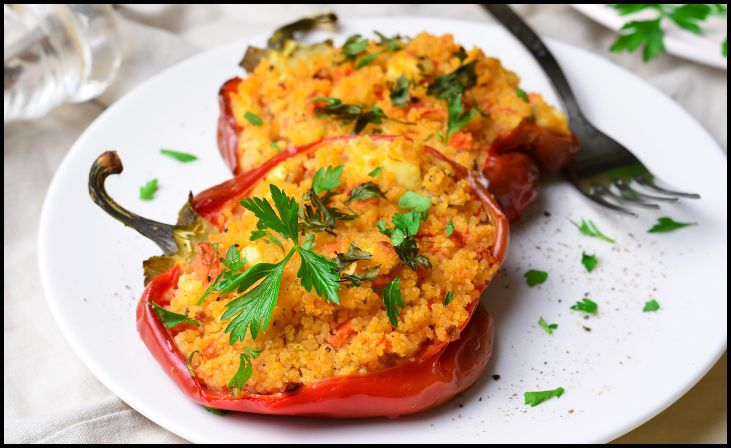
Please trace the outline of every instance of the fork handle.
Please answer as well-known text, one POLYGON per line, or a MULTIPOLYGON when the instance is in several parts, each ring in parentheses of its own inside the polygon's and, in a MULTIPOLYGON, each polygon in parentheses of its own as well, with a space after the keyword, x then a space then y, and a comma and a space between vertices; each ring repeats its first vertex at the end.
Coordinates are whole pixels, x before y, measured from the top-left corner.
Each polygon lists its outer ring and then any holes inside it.
POLYGON ((575 124, 579 124, 585 120, 571 88, 560 66, 545 44, 531 28, 507 5, 491 4, 483 4, 484 8, 488 10, 492 16, 508 29, 531 53, 548 76, 562 101, 570 121, 575 124))

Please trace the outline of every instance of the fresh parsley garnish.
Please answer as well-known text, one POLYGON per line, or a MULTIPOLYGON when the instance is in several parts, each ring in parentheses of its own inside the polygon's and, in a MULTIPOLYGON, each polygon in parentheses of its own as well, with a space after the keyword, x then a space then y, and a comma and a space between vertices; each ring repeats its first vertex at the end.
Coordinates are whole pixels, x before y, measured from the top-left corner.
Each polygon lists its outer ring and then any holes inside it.
POLYGON ((520 87, 516 87, 515 91, 517 96, 526 102, 529 102, 529 98, 527 93, 522 89, 520 87))
POLYGON ((696 225, 696 223, 689 223, 675 222, 672 218, 666 217, 659 217, 656 223, 653 227, 648 230, 648 233, 664 233, 673 231, 687 226, 696 225))
POLYGON ((553 390, 539 391, 529 392, 525 392, 524 395, 525 404, 529 405, 532 407, 534 407, 549 399, 554 397, 558 398, 565 392, 564 388, 560 387, 553 390))
POLYGON ((447 130, 445 136, 445 141, 448 141, 451 137, 465 126, 478 114, 477 110, 464 111, 464 107, 462 103, 462 95, 460 94, 449 99, 448 108, 448 117, 447 130))
POLYGON ((222 416, 225 415, 226 411, 213 408, 207 406, 203 406, 205 410, 213 414, 218 416, 222 416))
POLYGON ((170 157, 181 162, 185 163, 197 160, 197 156, 188 153, 176 151, 171 149, 160 149, 161 154, 162 154, 170 157))
POLYGON ((171 328, 181 324, 187 324, 195 326, 199 326, 200 324, 197 320, 188 318, 187 316, 169 311, 152 301, 151 300, 150 304, 153 309, 160 318, 164 326, 168 328, 171 328))
POLYGON ((372 182, 366 182, 368 183, 361 184, 355 187, 351 192, 349 197, 345 203, 349 203, 353 201, 361 201, 373 198, 384 198, 386 197, 380 189, 378 185, 372 182))
POLYGON ((388 284, 382 291, 382 298, 386 309, 387 315, 393 327, 398 327, 398 318, 401 311, 405 305, 403 299, 400 289, 400 279, 397 277, 388 284))
POLYGON ((428 86, 427 93, 438 98, 449 101, 454 98, 461 95, 467 90, 476 84, 477 78, 475 68, 477 61, 473 61, 469 63, 462 65, 452 72, 444 75, 440 75, 435 78, 434 82, 428 86))
POLYGON ((285 251, 284 247, 280 240, 269 230, 264 230, 258 229, 251 232, 250 237, 250 241, 255 241, 262 238, 266 238, 266 242, 277 245, 283 252, 285 251))
POLYGON ((263 120, 257 115, 249 111, 247 111, 244 116, 246 116, 245 117, 249 123, 255 126, 259 126, 263 124, 263 120))
POLYGON ((548 277, 548 273, 544 271, 537 270, 531 269, 524 273, 524 276, 529 287, 532 287, 544 283, 548 277))
POLYGON ((575 303, 577 304, 571 306, 570 309, 577 311, 584 312, 588 314, 596 314, 598 309, 598 304, 590 299, 588 298, 583 298, 579 301, 575 303))
POLYGON ((258 218, 257 229, 262 230, 272 230, 293 242, 294 246, 279 263, 259 263, 232 278, 225 288, 220 289, 221 294, 236 290, 240 295, 226 304, 221 320, 230 320, 225 330, 229 335, 229 342, 232 346, 238 340, 243 341, 248 331, 255 340, 260 330, 266 330, 278 298, 283 270, 288 262, 295 253, 299 255, 301 263, 297 275, 301 284, 309 293, 313 288, 318 295, 333 303, 339 303, 338 291, 340 287, 337 265, 324 257, 311 251, 311 240, 307 247, 299 245, 298 237, 299 231, 297 202, 273 184, 269 186, 276 213, 268 200, 261 198, 246 198, 240 203, 258 218))
POLYGON ((447 224, 445 228, 446 233, 446 237, 450 237, 453 233, 455 229, 454 226, 452 218, 450 218, 450 220, 447 224))
POLYGON ((453 299, 454 295, 454 291, 451 291, 451 290, 447 292, 443 301, 443 303, 445 306, 450 304, 453 299))
POLYGON ((573 221, 571 221, 577 228, 580 232, 588 236, 597 238, 601 239, 610 243, 614 243, 614 240, 601 232, 591 220, 586 220, 582 219, 580 225, 573 221))
POLYGON ((377 59, 382 54, 386 52, 393 52, 401 49, 399 41, 400 37, 399 35, 389 38, 377 31, 375 31, 380 40, 378 44, 382 49, 379 51, 365 55, 356 64, 356 69, 359 69, 369 64, 377 59))
POLYGON ((431 198, 411 191, 406 191, 400 198, 398 202, 398 206, 403 209, 408 209, 420 213, 422 220, 425 220, 428 215, 428 211, 431 206, 432 201, 431 198))
POLYGON ((139 198, 142 200, 153 200, 154 196, 158 189, 158 182, 157 178, 155 178, 146 183, 140 188, 139 193, 139 198))
POLYGON ((597 259, 595 255, 590 255, 584 252, 582 252, 582 257, 581 262, 588 272, 592 272, 596 267, 598 263, 597 259))
POLYGON ((310 100, 318 104, 326 103, 326 106, 317 106, 315 110, 317 117, 329 116, 340 121, 344 124, 354 123, 353 133, 358 134, 365 129, 368 124, 381 124, 383 119, 388 118, 380 107, 376 106, 370 108, 364 105, 350 104, 342 103, 338 98, 317 97, 310 100))
POLYGON ((244 351, 240 355, 240 362, 237 371, 228 384, 228 387, 234 389, 241 389, 246 384, 253 374, 253 364, 252 360, 258 357, 262 350, 254 350, 244 346, 244 351))
POLYGON ((194 356, 197 354, 201 356, 199 351, 195 350, 190 354, 186 363, 186 367, 188 371, 192 377, 195 376, 193 365, 192 366, 194 356))
POLYGON ((325 190, 331 190, 341 185, 339 180, 342 174, 344 168, 343 164, 336 167, 329 166, 326 168, 319 168, 315 175, 312 182, 312 187, 317 195, 325 190))
MULTIPOLYGON (((238 287, 239 283, 245 278, 240 272, 246 264, 246 259, 242 257, 236 246, 232 245, 228 250, 225 257, 218 260, 226 267, 221 272, 209 285, 195 304, 200 305, 208 295, 215 291, 221 294, 230 292, 238 287)), ((218 254, 218 245, 214 244, 214 249, 218 254)))
POLYGON ((333 260, 336 264, 341 274, 341 282, 349 282, 346 287, 360 286, 363 281, 371 281, 377 276, 380 271, 380 266, 375 266, 367 268, 363 274, 347 274, 343 275, 342 271, 349 267, 353 263, 359 260, 368 260, 372 259, 372 254, 366 251, 361 249, 356 245, 351 243, 347 253, 336 253, 336 258, 333 260))
POLYGON ((545 331, 550 335, 552 335, 553 331, 554 330, 558 328, 558 324, 552 323, 554 324, 549 324, 545 321, 543 317, 541 316, 538 322, 538 325, 545 331))
POLYGON ((419 265, 426 268, 431 268, 431 264, 428 258, 418 253, 418 246, 414 237, 418 232, 421 220, 421 213, 413 211, 405 213, 397 213, 392 217, 393 229, 387 228, 384 220, 382 219, 377 223, 377 227, 380 232, 390 238, 396 252, 399 257, 407 267, 415 271, 419 265))
POLYGON ((643 45, 643 60, 646 62, 658 56, 659 52, 665 52, 663 22, 669 20, 680 28, 695 34, 702 34, 701 24, 713 15, 721 15, 726 13, 726 6, 722 4, 615 4, 610 6, 616 10, 621 16, 630 15, 645 10, 651 10, 657 13, 656 18, 645 20, 637 20, 626 23, 621 30, 621 34, 611 46, 609 51, 616 52, 626 51, 633 52, 643 45))
POLYGON ((644 304, 643 311, 644 312, 654 312, 659 310, 660 309, 660 305, 655 299, 651 299, 653 300, 648 301, 644 304))
POLYGON ((402 74, 393 86, 391 90, 390 95, 391 103, 395 106, 403 106, 407 104, 410 99, 409 88, 409 82, 405 75, 402 74))
POLYGON ((359 54, 364 53, 368 46, 368 39, 363 37, 359 34, 356 34, 349 37, 345 42, 341 50, 341 51, 345 58, 338 62, 342 63, 356 59, 359 54))
POLYGON ((373 177, 379 176, 377 175, 382 171, 382 167, 380 166, 378 167, 377 167, 369 173, 368 172, 368 176, 373 177))

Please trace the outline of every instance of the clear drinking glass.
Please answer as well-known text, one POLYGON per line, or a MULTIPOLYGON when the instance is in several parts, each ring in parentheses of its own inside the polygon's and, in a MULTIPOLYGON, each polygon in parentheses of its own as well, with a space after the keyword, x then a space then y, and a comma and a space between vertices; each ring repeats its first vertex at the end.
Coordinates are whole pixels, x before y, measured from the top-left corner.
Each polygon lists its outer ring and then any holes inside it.
POLYGON ((114 78, 122 59, 119 33, 111 6, 98 4, 24 4, 4 4, 4 122, 41 117, 53 108, 65 102, 82 102, 97 96, 105 90, 114 78))

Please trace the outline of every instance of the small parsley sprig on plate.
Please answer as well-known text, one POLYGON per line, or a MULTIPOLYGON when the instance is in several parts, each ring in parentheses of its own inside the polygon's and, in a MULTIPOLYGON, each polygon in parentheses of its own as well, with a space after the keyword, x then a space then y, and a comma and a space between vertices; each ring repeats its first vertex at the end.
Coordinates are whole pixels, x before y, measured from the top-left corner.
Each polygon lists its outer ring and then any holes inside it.
POLYGON ((557 329, 559 325, 554 323, 550 324, 549 324, 543 319, 542 315, 539 319, 538 324, 547 334, 552 335, 553 331, 557 329))
POLYGON ((577 311, 583 312, 589 314, 596 314, 598 309, 598 304, 590 299, 588 298, 583 298, 579 301, 575 303, 577 304, 571 306, 570 309, 577 311))
POLYGON ((651 299, 651 300, 645 303, 643 308, 643 312, 654 312, 659 310, 660 309, 660 305, 655 299, 651 299))
POLYGON ((525 272, 524 276, 526 280, 527 286, 532 287, 544 283, 548 277, 548 272, 532 269, 525 272))
POLYGON ((582 252, 582 257, 581 262, 587 271, 588 272, 592 272, 596 267, 598 263, 598 261, 596 257, 596 255, 592 254, 592 255, 585 253, 587 252, 582 252))
POLYGON ((146 200, 148 201, 153 199, 155 194, 158 189, 158 182, 157 178, 155 178, 146 183, 140 188, 139 193, 139 198, 142 200, 146 200))
POLYGON ((162 307, 158 305, 154 302, 150 301, 150 304, 152 308, 160 318, 161 321, 166 328, 171 328, 181 324, 187 324, 195 326, 199 326, 200 325, 198 321, 190 318, 185 315, 180 314, 169 311, 162 307))
POLYGON ((553 390, 526 392, 524 394, 524 398, 525 404, 530 405, 532 408, 551 398, 560 398, 565 391, 565 388, 560 387, 553 390))
POLYGON ((691 223, 675 222, 672 218, 666 217, 659 217, 656 223, 653 227, 648 230, 648 233, 665 233, 669 232, 685 227, 696 225, 696 223, 691 223))
POLYGON ((159 150, 161 154, 165 155, 183 163, 187 163, 198 159, 197 156, 188 153, 177 151, 170 149, 163 149, 159 150))
MULTIPOLYGON (((665 51, 663 23, 668 20, 680 28, 695 34, 703 34, 701 24, 713 15, 726 15, 726 5, 722 4, 614 4, 610 6, 623 16, 629 15, 648 10, 656 12, 656 17, 652 19, 630 21, 621 28, 622 33, 612 45, 609 51, 616 52, 626 51, 633 52, 642 46, 643 61, 647 62, 657 57, 660 53, 665 51)), ((725 50, 726 40, 724 40, 721 53, 726 56, 725 50)))
POLYGON ((588 236, 597 238, 601 239, 610 243, 614 243, 614 240, 601 232, 591 220, 582 219, 580 224, 573 221, 571 221, 577 228, 580 232, 588 236))

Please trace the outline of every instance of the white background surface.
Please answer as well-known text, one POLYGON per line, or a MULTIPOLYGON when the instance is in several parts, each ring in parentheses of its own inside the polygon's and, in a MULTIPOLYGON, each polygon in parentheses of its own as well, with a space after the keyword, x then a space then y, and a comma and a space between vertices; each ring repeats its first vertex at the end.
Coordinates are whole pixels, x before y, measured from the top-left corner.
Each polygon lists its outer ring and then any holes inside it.
MULTIPOLYGON (((5 401, 5 441, 39 440, 96 441, 106 440, 129 441, 169 441, 175 439, 119 403, 80 366, 48 316, 39 286, 35 258, 35 232, 39 205, 49 179, 60 159, 76 136, 99 111, 98 104, 108 104, 121 92, 159 67, 192 51, 178 40, 165 33, 125 24, 130 49, 121 81, 97 103, 63 108, 40 122, 10 126, 5 129, 5 401)), ((652 80, 678 97, 709 129, 725 147, 726 92, 725 77, 714 71, 664 57, 649 66, 640 66, 639 73, 654 73, 652 80)), ((287 18, 280 9, 256 7, 228 9, 223 14, 221 8, 207 7, 203 9, 178 9, 166 26, 199 46, 215 45, 254 31, 270 31, 275 25, 302 15, 305 11, 287 7, 287 18)), ((612 36, 587 25, 570 11, 540 11, 533 21, 539 31, 561 30, 572 40, 584 34, 596 35, 597 46, 607 47, 612 36)), ((441 16, 460 13, 473 19, 486 16, 476 7, 461 6, 442 9, 435 6, 407 12, 441 16)), ((361 14, 364 8, 351 7, 337 11, 344 17, 361 14)), ((634 55, 613 56, 634 67, 634 55)), ((532 307, 524 317, 531 326, 535 311, 532 307)), ((373 10, 372 15, 388 13, 394 9, 373 10)), ((166 212, 160 210, 149 213, 162 218, 166 212)), ((182 189, 199 186, 188 183, 179 185, 182 189)), ((132 160, 128 162, 128 175, 132 175, 132 160)), ((68 223, 74 223, 75 216, 67 216, 68 223)), ((132 301, 133 291, 123 297, 132 301)), ((567 395, 561 405, 571 404, 567 395)), ((175 193, 161 189, 161 195, 175 193)), ((110 251, 115 252, 115 245, 110 243, 110 251)), ((111 267, 121 261, 111 260, 111 267)), ((148 254, 152 248, 143 247, 148 254)), ((202 132, 213 132, 207 127, 202 132)))

